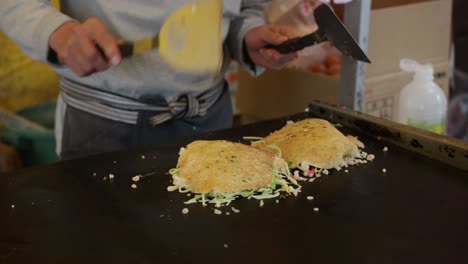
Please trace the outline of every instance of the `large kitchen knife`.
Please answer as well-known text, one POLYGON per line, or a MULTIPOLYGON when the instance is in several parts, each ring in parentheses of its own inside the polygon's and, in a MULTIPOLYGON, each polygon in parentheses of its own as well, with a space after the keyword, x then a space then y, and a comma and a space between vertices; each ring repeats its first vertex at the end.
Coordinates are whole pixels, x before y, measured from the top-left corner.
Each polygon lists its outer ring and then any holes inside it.
POLYGON ((125 43, 120 46, 120 51, 123 58, 146 52, 153 50, 158 52, 163 59, 176 70, 187 73, 208 73, 215 74, 219 72, 222 64, 222 24, 223 0, 194 0, 184 5, 173 12, 164 22, 158 34, 145 39, 125 43))
POLYGON ((267 48, 272 48, 283 54, 299 51, 307 47, 327 41, 331 41, 344 55, 349 56, 357 60, 369 63, 371 62, 367 56, 343 24, 327 4, 322 4, 313 12, 319 29, 311 34, 289 40, 278 46, 269 45, 267 48))

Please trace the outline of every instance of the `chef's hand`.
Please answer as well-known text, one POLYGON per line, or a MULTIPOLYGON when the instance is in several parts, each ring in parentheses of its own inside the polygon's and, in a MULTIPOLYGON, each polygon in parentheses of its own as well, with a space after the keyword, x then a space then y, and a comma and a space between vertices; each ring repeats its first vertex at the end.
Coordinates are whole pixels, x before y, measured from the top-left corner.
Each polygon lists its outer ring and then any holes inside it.
POLYGON ((83 77, 98 72, 105 71, 113 65, 119 64, 121 60, 120 52, 118 46, 122 41, 112 35, 101 21, 95 18, 90 18, 80 24, 76 22, 67 22, 60 27, 53 33, 49 39, 49 45, 58 55, 59 62, 66 65, 78 75, 83 77))
POLYGON ((248 54, 253 62, 258 65, 271 69, 281 69, 298 56, 296 52, 288 54, 282 54, 272 49, 270 49, 264 47, 270 44, 277 45, 281 44, 289 39, 296 37, 289 27, 270 25, 266 25, 262 26, 256 27, 247 32, 245 39, 245 43, 248 54))

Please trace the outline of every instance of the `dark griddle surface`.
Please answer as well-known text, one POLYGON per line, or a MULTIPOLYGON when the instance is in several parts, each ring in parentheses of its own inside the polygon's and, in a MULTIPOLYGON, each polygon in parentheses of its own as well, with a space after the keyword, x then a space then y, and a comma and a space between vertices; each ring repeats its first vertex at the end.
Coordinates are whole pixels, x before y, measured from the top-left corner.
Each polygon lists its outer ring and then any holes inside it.
MULTIPOLYGON (((384 145, 376 140, 360 135, 368 152, 377 155, 374 162, 349 169, 349 173, 334 171, 311 184, 305 182, 302 194, 297 198, 290 198, 278 204, 267 200, 263 208, 259 208, 257 201, 240 200, 233 204, 242 213, 228 216, 213 215, 213 209, 195 205, 187 206, 190 210, 189 215, 182 215, 183 201, 187 199, 183 194, 166 192, 170 177, 164 173, 176 164, 179 147, 164 147, 107 154, 81 160, 65 162, 49 166, 24 170, 0 180, 0 263, 199 263, 291 263, 295 261, 317 263, 468 263, 468 177, 467 173, 392 146, 388 152, 381 151, 384 145), (130 189, 132 175, 154 171, 159 174, 142 179, 137 190, 130 189), (116 175, 113 183, 101 179, 110 173, 116 175), (315 201, 307 201, 307 195, 315 196, 315 201), (314 206, 321 209, 318 213, 313 211, 314 206), (384 167, 388 173, 381 173, 384 167)), ((284 125, 285 119, 242 128, 208 134, 202 138, 238 140, 243 136, 263 136, 284 125)))

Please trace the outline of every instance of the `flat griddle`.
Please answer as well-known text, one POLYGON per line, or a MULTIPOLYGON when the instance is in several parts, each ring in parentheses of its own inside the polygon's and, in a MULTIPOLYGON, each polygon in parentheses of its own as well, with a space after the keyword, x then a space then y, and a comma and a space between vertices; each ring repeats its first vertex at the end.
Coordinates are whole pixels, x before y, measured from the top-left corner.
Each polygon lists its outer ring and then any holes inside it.
POLYGON ((264 136, 281 127, 289 120, 298 120, 308 117, 321 117, 343 125, 340 130, 358 136, 366 145, 366 151, 375 155, 377 160, 345 171, 334 171, 312 183, 305 183, 300 197, 291 197, 276 204, 274 200, 268 200, 262 208, 256 200, 238 200, 233 205, 242 212, 227 216, 214 215, 213 208, 199 205, 184 206, 186 195, 166 192, 170 179, 166 172, 176 164, 179 148, 187 143, 110 153, 79 160, 63 162, 48 166, 28 169, 0 177, 0 263, 239 263, 468 263, 468 172, 462 167, 468 163, 451 161, 468 154, 463 143, 442 138, 434 139, 432 135, 407 130, 393 124, 338 108, 316 103, 307 112, 286 118, 203 135, 201 139, 224 139, 242 142, 242 136, 264 136), (138 182, 138 189, 131 189, 131 177, 138 174, 151 174, 138 182), (110 174, 116 175, 113 182, 102 180, 110 174), (180 212, 185 206, 191 210, 187 216, 180 212), (438 149, 441 144, 440 155, 425 149, 438 149), (307 200, 306 196, 314 196, 314 201, 307 200), (387 145, 389 152, 381 151, 387 145), (418 140, 417 144, 409 138, 418 140))

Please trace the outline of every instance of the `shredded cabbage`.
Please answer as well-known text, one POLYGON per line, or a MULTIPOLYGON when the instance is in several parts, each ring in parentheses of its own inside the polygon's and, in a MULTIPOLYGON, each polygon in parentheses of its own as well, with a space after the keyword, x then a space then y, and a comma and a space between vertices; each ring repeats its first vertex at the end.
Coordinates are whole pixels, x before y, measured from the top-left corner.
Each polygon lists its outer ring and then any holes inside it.
POLYGON ((267 145, 266 147, 270 148, 277 151, 278 152, 278 156, 282 156, 282 152, 280 148, 279 148, 275 145, 267 145))
MULTIPOLYGON (((185 202, 185 204, 201 203, 204 207, 208 204, 213 204, 217 207, 226 206, 230 205, 233 201, 240 197, 259 200, 271 199, 280 197, 281 193, 291 194, 295 196, 300 192, 301 187, 296 180, 291 177, 288 164, 286 162, 284 166, 273 170, 273 178, 270 184, 266 187, 255 190, 247 190, 239 192, 225 193, 217 193, 197 194, 192 198, 185 202)), ((189 186, 187 185, 186 181, 178 176, 180 169, 172 169, 168 172, 173 176, 173 185, 166 188, 170 192, 177 191, 181 193, 185 193, 190 192, 189 186)))
POLYGON ((256 141, 264 139, 261 137, 248 136, 243 137, 244 140, 249 140, 256 141))

